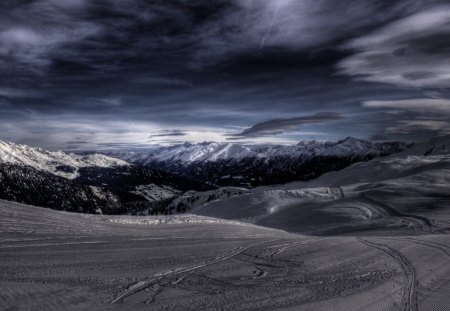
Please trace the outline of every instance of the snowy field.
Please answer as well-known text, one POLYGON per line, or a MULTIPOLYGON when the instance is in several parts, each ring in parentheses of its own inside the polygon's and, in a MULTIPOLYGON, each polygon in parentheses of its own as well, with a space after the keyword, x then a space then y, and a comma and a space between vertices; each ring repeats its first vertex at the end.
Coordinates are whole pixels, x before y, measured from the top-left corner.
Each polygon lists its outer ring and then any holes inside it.
POLYGON ((351 237, 308 237, 246 224, 190 215, 159 217, 159 222, 149 221, 150 217, 90 216, 63 212, 0 201, 0 310, 272 310, 276 309, 293 310, 444 310, 450 303, 450 236, 439 234, 363 237, 363 232, 351 237))
POLYGON ((354 235, 363 230, 366 235, 436 234, 449 232, 450 224, 450 154, 421 156, 403 154, 355 164, 339 171, 327 173, 310 182, 297 182, 276 186, 254 188, 248 192, 228 198, 222 198, 206 204, 193 205, 191 210, 194 214, 249 223, 296 233, 312 235, 354 235))

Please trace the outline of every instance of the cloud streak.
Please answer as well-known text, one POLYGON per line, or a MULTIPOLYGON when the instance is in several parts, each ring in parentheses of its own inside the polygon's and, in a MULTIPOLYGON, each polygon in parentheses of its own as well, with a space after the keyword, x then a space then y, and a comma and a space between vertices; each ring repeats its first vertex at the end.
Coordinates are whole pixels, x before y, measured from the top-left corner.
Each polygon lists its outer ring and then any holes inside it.
POLYGON ((239 133, 231 134, 229 138, 231 140, 253 137, 259 137, 279 135, 297 130, 299 127, 310 124, 325 123, 336 121, 344 119, 342 114, 334 112, 322 112, 311 115, 307 115, 291 118, 282 118, 269 120, 259 123, 253 125, 239 133))
POLYGON ((450 43, 448 39, 450 35, 450 5, 443 5, 417 13, 394 22, 382 28, 367 35, 351 40, 345 47, 357 53, 339 62, 338 67, 341 73, 353 76, 366 81, 387 83, 403 87, 446 88, 450 87, 450 43))
POLYGON ((444 134, 450 133, 450 122, 448 121, 450 118, 450 100, 444 99, 434 99, 421 98, 417 99, 398 100, 388 101, 367 101, 362 104, 364 107, 378 109, 393 109, 393 111, 402 111, 408 113, 406 120, 398 120, 395 126, 389 126, 385 129, 387 133, 406 134, 411 134, 417 132, 421 132, 425 131, 430 132, 436 132, 444 134))
POLYGON ((369 108, 387 108, 401 110, 411 111, 425 115, 450 116, 450 100, 446 99, 438 99, 421 98, 417 99, 396 100, 382 101, 365 101, 362 105, 369 108))
POLYGON ((151 139, 156 138, 161 139, 159 138, 170 137, 178 137, 185 136, 187 135, 187 131, 183 130, 175 129, 173 130, 161 130, 157 132, 150 135, 149 138, 151 139))
POLYGON ((438 120, 406 120, 402 121, 399 121, 397 126, 389 127, 385 131, 389 133, 408 134, 413 133, 419 131, 424 131, 437 132, 441 134, 450 134, 450 122, 446 121, 438 120))
POLYGON ((55 5, 54 1, 49 1, 41 0, 22 5, 16 8, 12 8, 10 12, 11 19, 2 20, 0 23, 0 58, 7 61, 0 65, 11 67, 13 65, 22 70, 34 72, 39 72, 45 69, 52 64, 53 59, 65 55, 69 56, 72 52, 68 46, 79 43, 91 37, 99 34, 103 30, 100 25, 74 17, 69 10, 63 10, 61 5, 55 5))

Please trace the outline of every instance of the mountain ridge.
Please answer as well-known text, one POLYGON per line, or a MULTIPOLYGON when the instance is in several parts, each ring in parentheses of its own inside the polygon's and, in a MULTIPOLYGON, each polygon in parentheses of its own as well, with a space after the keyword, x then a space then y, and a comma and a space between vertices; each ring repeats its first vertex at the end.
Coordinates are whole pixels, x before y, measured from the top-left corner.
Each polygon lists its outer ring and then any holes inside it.
POLYGON ((46 171, 52 174, 69 179, 74 179, 79 176, 78 169, 86 167, 99 167, 106 168, 110 167, 129 166, 130 164, 123 160, 114 158, 99 153, 82 155, 72 153, 68 154, 62 151, 48 151, 41 148, 31 147, 26 145, 9 142, 0 141, 0 163, 5 163, 29 166, 42 171, 46 171))
POLYGON ((323 142, 313 140, 311 141, 302 141, 293 145, 246 145, 222 142, 210 142, 192 143, 186 142, 182 144, 161 147, 142 152, 136 151, 127 152, 115 151, 105 152, 104 154, 111 156, 115 156, 130 162, 145 165, 153 161, 161 161, 166 160, 184 162, 182 163, 202 162, 207 161, 212 162, 222 160, 250 158, 268 158, 283 155, 298 155, 302 154, 321 155, 329 156, 334 155, 341 155, 346 152, 356 152, 361 155, 389 152, 389 148, 395 148, 402 150, 410 148, 413 144, 395 141, 396 142, 374 142, 350 137, 334 142, 327 141, 323 142))
MULTIPOLYGON (((146 165, 136 162, 132 163, 106 155, 96 154, 67 154, 61 151, 52 151, 11 143, 0 142, 0 198, 63 210, 93 213, 98 212, 111 214, 116 213, 171 213, 170 204, 173 199, 189 190, 204 191, 225 186, 252 188, 261 185, 271 185, 289 182, 314 179, 324 173, 341 169, 355 162, 366 161, 376 157, 406 150, 409 146, 403 143, 374 143, 350 138, 335 142, 304 142, 291 146, 243 146, 238 144, 209 142, 165 147, 166 151, 172 152, 173 156, 169 157, 163 152, 159 155, 163 162, 151 162, 146 165), (190 162, 182 162, 178 159, 186 159, 190 162)), ((229 196, 233 191, 226 190, 222 195, 229 196)), ((213 200, 209 196, 204 200, 213 200)), ((176 207, 183 211, 183 206, 176 207)), ((237 192, 243 192, 241 188, 237 192)))
POLYGON ((188 143, 172 146, 156 148, 150 151, 142 152, 109 152, 105 155, 119 158, 133 164, 149 167, 191 178, 205 182, 210 182, 217 186, 227 186, 250 187, 268 184, 284 183, 296 180, 306 180, 313 179, 325 172, 341 169, 353 163, 370 160, 376 157, 386 156, 409 149, 412 145, 401 142, 372 142, 349 137, 337 142, 303 141, 293 145, 246 145, 214 142, 188 143))

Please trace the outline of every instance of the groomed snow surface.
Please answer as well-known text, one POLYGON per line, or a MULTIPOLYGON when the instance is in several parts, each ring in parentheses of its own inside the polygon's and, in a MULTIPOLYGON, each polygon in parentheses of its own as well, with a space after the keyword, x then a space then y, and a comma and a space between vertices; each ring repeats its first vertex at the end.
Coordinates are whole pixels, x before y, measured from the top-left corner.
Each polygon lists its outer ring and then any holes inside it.
POLYGON ((9 202, 0 201, 0 310, 276 310, 444 310, 450 304, 450 264, 450 239, 448 234, 365 237, 361 234, 353 237, 324 237, 297 235, 256 226, 190 215, 159 217, 160 221, 150 224, 144 221, 152 217, 134 217, 72 214, 9 202))

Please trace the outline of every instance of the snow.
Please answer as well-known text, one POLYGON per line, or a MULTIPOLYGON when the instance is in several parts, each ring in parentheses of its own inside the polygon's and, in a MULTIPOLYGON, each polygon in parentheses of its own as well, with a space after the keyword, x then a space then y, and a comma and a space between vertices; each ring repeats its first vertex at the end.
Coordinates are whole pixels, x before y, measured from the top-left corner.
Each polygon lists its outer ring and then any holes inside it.
POLYGON ((130 165, 130 164, 122 160, 99 154, 80 155, 74 154, 67 154, 62 151, 54 151, 56 152, 47 151, 41 148, 36 148, 25 145, 18 144, 0 141, 0 163, 6 163, 29 166, 39 170, 46 171, 52 174, 60 176, 69 179, 75 179, 78 175, 78 169, 85 167, 98 167, 105 168, 109 167, 126 166, 130 165))
POLYGON ((0 302, 4 310, 185 310, 188 305, 190 309, 201 310, 239 309, 248 310, 326 310, 345 311, 351 306, 356 310, 404 310, 417 303, 419 310, 445 310, 449 303, 449 280, 450 270, 448 250, 450 239, 448 234, 413 236, 389 236, 367 237, 365 230, 356 236, 308 237, 236 222, 193 215, 144 217, 91 215, 62 212, 0 200, 0 259, 2 270, 0 302))
POLYGON ((247 226, 249 224, 233 221, 209 217, 201 216, 190 214, 181 214, 179 215, 169 215, 147 216, 142 216, 138 217, 134 216, 94 216, 90 215, 90 219, 96 219, 107 222, 120 224, 141 225, 147 226, 162 225, 187 224, 187 223, 192 224, 202 223, 205 224, 227 224, 247 226))
POLYGON ((419 144, 408 150, 403 151, 402 154, 407 155, 418 155, 422 156, 431 155, 443 155, 450 154, 450 135, 437 135, 430 140, 426 143, 419 144))
POLYGON ((202 206, 211 202, 215 202, 228 199, 238 195, 243 195, 250 192, 246 188, 232 187, 225 187, 221 188, 204 192, 188 191, 174 199, 169 207, 173 207, 176 211, 176 207, 179 203, 190 209, 197 207, 202 206))
POLYGON ((212 161, 224 160, 231 158, 242 158, 250 156, 255 156, 256 154, 247 147, 240 145, 228 143, 223 143, 211 142, 209 143, 189 144, 185 144, 173 147, 163 148, 156 150, 152 155, 152 160, 162 161, 169 160, 174 161, 189 162, 212 161))
POLYGON ((148 152, 138 153, 140 152, 113 152, 109 155, 119 157, 131 163, 137 163, 145 165, 154 162, 180 162, 184 164, 188 164, 196 162, 214 162, 224 160, 240 160, 248 158, 259 158, 268 159, 279 156, 311 158, 315 156, 368 156, 366 155, 378 156, 387 153, 389 154, 395 151, 401 151, 407 149, 407 145, 403 143, 375 143, 349 137, 345 139, 337 142, 325 142, 311 141, 301 142, 296 145, 247 145, 229 143, 207 142, 194 144, 188 143, 167 147, 160 147, 148 152))
POLYGON ((141 185, 137 186, 135 191, 130 192, 139 195, 143 197, 150 202, 159 201, 177 196, 182 192, 169 186, 164 185, 160 186, 153 184, 147 185, 141 185))

